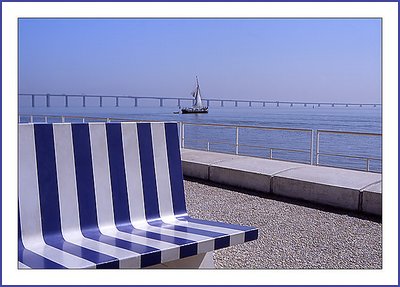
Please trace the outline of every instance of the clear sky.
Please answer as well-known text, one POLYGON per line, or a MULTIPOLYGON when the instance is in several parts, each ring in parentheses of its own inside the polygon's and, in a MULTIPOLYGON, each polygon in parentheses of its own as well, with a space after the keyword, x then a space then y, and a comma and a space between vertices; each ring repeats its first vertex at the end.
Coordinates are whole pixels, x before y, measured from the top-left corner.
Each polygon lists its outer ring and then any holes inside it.
POLYGON ((170 97, 189 97, 197 74, 204 98, 312 101, 376 102, 381 102, 381 21, 377 19, 19 19, 19 93, 45 93, 127 95, 170 97))

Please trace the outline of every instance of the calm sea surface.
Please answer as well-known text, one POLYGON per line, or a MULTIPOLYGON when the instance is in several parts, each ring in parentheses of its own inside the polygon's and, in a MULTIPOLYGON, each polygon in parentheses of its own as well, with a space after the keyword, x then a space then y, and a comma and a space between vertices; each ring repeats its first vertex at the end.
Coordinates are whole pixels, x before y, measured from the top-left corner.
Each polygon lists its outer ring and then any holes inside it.
MULTIPOLYGON (((141 120, 180 121, 199 124, 221 124, 263 127, 294 128, 372 133, 381 133, 382 125, 381 107, 323 107, 301 106, 233 107, 210 107, 208 114, 173 114, 179 109, 176 107, 140 107, 67 107, 46 107, 20 107, 20 114, 51 115, 66 115, 119 118, 141 120)), ((245 128, 247 129, 239 129, 239 153, 263 157, 268 157, 272 154, 273 158, 303 162, 310 162, 310 148, 311 136, 310 132, 284 131, 276 131, 245 128)), ((374 171, 381 171, 381 161, 373 159, 381 157, 381 137, 352 135, 328 134, 320 134, 320 152, 332 155, 320 155, 320 164, 359 169, 365 169, 367 164, 365 157, 372 158, 369 162, 370 169, 374 171), (340 157, 336 155, 348 155, 354 157, 340 157)), ((236 132, 234 128, 209 127, 202 127, 191 125, 185 125, 185 147, 192 148, 233 153, 235 152, 235 138, 236 132)), ((315 132, 313 149, 315 162, 315 132)), ((28 120, 21 117, 22 122, 28 120)), ((38 116, 36 120, 41 121, 38 116)))

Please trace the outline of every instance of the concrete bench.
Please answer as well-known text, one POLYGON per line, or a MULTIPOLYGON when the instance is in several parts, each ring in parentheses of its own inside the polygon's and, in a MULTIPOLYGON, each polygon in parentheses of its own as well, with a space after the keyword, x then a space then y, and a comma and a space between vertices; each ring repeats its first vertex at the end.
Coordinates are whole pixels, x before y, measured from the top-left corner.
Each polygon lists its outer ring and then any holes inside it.
POLYGON ((177 123, 105 123, 67 124, 19 124, 19 182, 18 207, 19 211, 18 254, 19 268, 144 268, 172 262, 189 262, 188 258, 196 258, 195 263, 214 250, 257 239, 259 231, 255 228, 189 218, 187 214, 184 193, 177 123))

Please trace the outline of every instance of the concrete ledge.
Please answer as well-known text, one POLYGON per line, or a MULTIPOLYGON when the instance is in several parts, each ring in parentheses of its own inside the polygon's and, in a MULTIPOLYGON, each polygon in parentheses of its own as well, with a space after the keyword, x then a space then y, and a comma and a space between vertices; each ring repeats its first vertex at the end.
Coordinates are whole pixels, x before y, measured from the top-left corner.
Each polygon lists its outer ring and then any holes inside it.
POLYGON ((199 163, 191 161, 182 161, 182 167, 184 175, 187 176, 201 179, 205 180, 209 180, 209 165, 207 164, 199 163))
POLYGON ((382 197, 382 192, 380 188, 381 174, 327 167, 314 166, 303 164, 235 155, 185 149, 182 149, 182 162, 184 175, 223 184, 257 191, 265 193, 272 193, 283 196, 301 199, 313 202, 377 215, 381 215, 382 197))
POLYGON ((312 202, 319 203, 351 210, 358 210, 359 200, 359 190, 322 184, 303 180, 282 177, 276 176, 273 181, 273 193, 279 195, 306 200, 312 202))
POLYGON ((275 194, 307 200, 313 202, 320 203, 352 210, 359 210, 361 189, 372 182, 375 182, 381 178, 380 174, 358 171, 335 168, 317 166, 305 165, 300 168, 284 171, 275 176, 273 183, 273 191, 275 194))
POLYGON ((214 182, 233 186, 250 189, 262 192, 270 192, 270 177, 263 174, 246 171, 215 166, 211 166, 209 180, 214 182))
POLYGON ((182 162, 182 166, 185 176, 189 176, 191 177, 198 178, 206 180, 210 180, 209 175, 210 177, 210 166, 217 163, 221 161, 228 160, 235 158, 235 156, 233 155, 218 153, 197 151, 195 150, 181 149, 182 159, 184 159, 182 162))
POLYGON ((209 180, 219 183, 250 189, 267 193, 271 191, 271 180, 274 175, 285 170, 288 170, 301 167, 301 165, 279 161, 265 161, 264 159, 244 156, 231 156, 231 158, 224 159, 210 165, 210 173, 209 180))
POLYGON ((380 181, 376 183, 369 186, 362 190, 362 201, 361 208, 363 212, 378 215, 382 215, 382 192, 381 188, 382 186, 382 182, 380 181))

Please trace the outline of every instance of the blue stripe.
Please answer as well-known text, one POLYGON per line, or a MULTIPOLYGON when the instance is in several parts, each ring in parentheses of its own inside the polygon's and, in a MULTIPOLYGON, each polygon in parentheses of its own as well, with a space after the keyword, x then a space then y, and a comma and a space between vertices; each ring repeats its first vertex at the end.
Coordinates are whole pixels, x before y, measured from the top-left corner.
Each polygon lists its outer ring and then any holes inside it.
POLYGON ((183 258, 195 255, 197 255, 198 245, 198 243, 195 243, 186 245, 180 247, 180 258, 183 258))
POLYGON ((52 261, 33 252, 25 248, 24 244, 22 243, 21 230, 21 222, 19 216, 19 212, 18 214, 18 261, 21 262, 27 266, 31 268, 46 269, 54 269, 65 268, 65 267, 52 261))
POLYGON ((226 247, 230 246, 230 236, 226 236, 218 238, 217 238, 214 243, 214 250, 216 250, 226 247))
POLYGON ((66 241, 63 237, 61 231, 61 225, 58 188, 57 183, 57 175, 55 153, 53 133, 53 128, 50 123, 45 125, 35 125, 35 139, 40 144, 36 144, 36 150, 38 170, 40 201, 40 205, 42 220, 43 238, 47 244, 63 251, 85 259, 95 263, 100 263, 117 260, 116 258, 106 255, 97 252, 77 245, 66 241))
POLYGON ((140 236, 157 240, 174 244, 179 245, 184 245, 192 243, 194 243, 194 241, 182 238, 176 237, 171 236, 143 230, 134 228, 131 224, 128 224, 124 225, 119 225, 117 229, 123 232, 140 236))
POLYGON ((177 231, 196 234, 205 236, 215 238, 214 245, 214 250, 216 250, 225 247, 230 246, 230 235, 222 233, 211 231, 194 228, 176 225, 172 225, 163 223, 161 220, 156 220, 158 221, 153 221, 149 224, 156 226, 165 228, 177 231))
POLYGON ((98 228, 97 221, 96 204, 94 186, 94 182, 91 150, 90 141, 89 124, 71 124, 74 151, 77 191, 79 207, 79 214, 81 229, 88 228, 98 228))
POLYGON ((112 262, 111 262, 100 264, 96 266, 96 269, 119 269, 119 261, 114 261, 112 262))
POLYGON ((258 239, 258 230, 256 229, 250 231, 247 231, 245 234, 245 242, 246 242, 258 239))
POLYGON ((65 267, 48 259, 37 254, 25 248, 22 242, 20 218, 18 214, 18 261, 21 262, 27 266, 31 268, 42 269, 56 269, 65 268, 65 267))
POLYGON ((183 239, 159 234, 155 233, 136 229, 130 223, 129 205, 127 191, 125 167, 123 149, 121 124, 117 123, 112 123, 110 124, 106 124, 106 128, 108 148, 109 162, 111 178, 112 191, 114 212, 114 216, 117 229, 122 232, 141 236, 179 245, 189 244, 194 242, 183 239))
POLYGON ((65 267, 48 259, 37 254, 25 248, 21 240, 18 240, 18 261, 21 262, 27 266, 31 268, 38 269, 63 269, 67 267, 65 267))
POLYGON ((82 230, 83 233, 85 237, 104 243, 116 247, 114 246, 124 249, 133 251, 140 254, 144 254, 154 252, 160 252, 160 250, 159 249, 140 244, 121 239, 112 237, 110 236, 104 235, 98 230, 94 229, 92 230, 82 230))
POLYGON ((141 256, 141 268, 143 268, 147 267, 161 263, 161 252, 155 252, 147 254, 141 256))
POLYGON ((116 226, 119 231, 127 233, 172 243, 177 244, 186 244, 191 243, 183 239, 180 239, 168 236, 163 236, 153 232, 148 232, 135 229, 130 223, 129 206, 127 191, 123 148, 121 124, 117 123, 113 123, 111 124, 106 124, 107 137, 109 160, 111 179, 113 201, 114 215, 116 226))
POLYGON ((129 207, 127 191, 125 168, 123 150, 122 135, 121 128, 121 124, 117 123, 113 123, 111 124, 106 124, 107 143, 108 149, 110 173, 112 194, 114 211, 114 219, 116 224, 125 223, 130 221, 129 207))
POLYGON ((245 231, 245 237, 244 242, 252 241, 257 239, 258 237, 258 229, 252 227, 235 225, 233 224, 229 224, 213 221, 209 221, 192 218, 188 217, 189 216, 186 216, 182 217, 178 217, 179 220, 208 225, 213 226, 227 228, 233 229, 241 231, 245 231))
POLYGON ((51 124, 41 124, 34 126, 36 153, 38 180, 40 204, 42 226, 42 230, 44 235, 51 233, 61 233, 58 190, 57 181, 56 164, 53 134, 53 129, 51 124))
POLYGON ((101 234, 99 230, 96 212, 96 203, 94 186, 92 160, 91 152, 89 127, 88 124, 74 124, 72 126, 74 150, 77 186, 79 213, 80 211, 80 220, 82 233, 85 237, 111 245, 142 254, 144 253, 158 251, 158 249, 138 244, 101 234))
POLYGON ((61 234, 56 234, 49 236, 45 236, 45 240, 47 244, 54 247, 79 257, 98 264, 102 264, 112 262, 118 260, 117 258, 100 253, 92 250, 66 241, 61 234))
POLYGON ((181 161, 179 142, 178 131, 176 123, 165 123, 165 129, 166 141, 168 160, 170 179, 171 190, 174 214, 187 214, 184 192, 183 179, 181 161))
POLYGON ((156 182, 154 163, 152 143, 151 126, 149 123, 138 123, 137 125, 139 148, 142 179, 144 201, 145 207, 145 213, 147 220, 151 220, 160 218, 158 202, 156 182))

